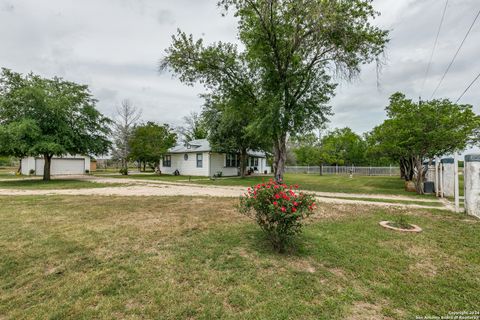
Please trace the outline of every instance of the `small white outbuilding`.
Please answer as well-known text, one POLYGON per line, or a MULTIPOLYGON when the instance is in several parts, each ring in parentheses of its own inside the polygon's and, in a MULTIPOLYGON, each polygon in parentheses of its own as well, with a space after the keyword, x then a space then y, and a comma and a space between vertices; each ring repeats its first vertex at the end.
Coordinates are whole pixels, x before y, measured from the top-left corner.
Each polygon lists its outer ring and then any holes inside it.
MULTIPOLYGON (((88 156, 75 155, 75 156, 68 155, 66 156, 62 156, 60 157, 54 156, 51 161, 51 175, 78 175, 85 174, 86 170, 90 170, 90 157, 88 156)), ((44 172, 44 157, 26 157, 21 160, 21 173, 24 175, 30 175, 33 171, 33 175, 42 176, 44 172)))

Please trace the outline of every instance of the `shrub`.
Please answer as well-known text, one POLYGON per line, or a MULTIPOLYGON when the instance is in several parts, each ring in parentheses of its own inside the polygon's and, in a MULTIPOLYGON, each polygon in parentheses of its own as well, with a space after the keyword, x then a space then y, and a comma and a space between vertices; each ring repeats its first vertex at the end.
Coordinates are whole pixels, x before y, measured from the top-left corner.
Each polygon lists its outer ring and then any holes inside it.
POLYGON ((86 169, 85 172, 85 174, 89 174, 90 172, 90 170, 86 169))
POLYGON ((406 216, 404 215, 399 215, 395 217, 395 219, 391 222, 388 224, 391 225, 391 226, 403 229, 412 229, 413 227, 409 222, 406 216))
POLYGON ((34 175, 35 174, 35 170, 34 169, 30 169, 29 171, 29 175, 34 175))
POLYGON ((121 168, 119 171, 120 174, 124 175, 128 175, 128 169, 126 168, 121 168))
POLYGON ((255 219, 259 226, 265 231, 275 250, 283 252, 294 236, 301 232, 303 220, 311 214, 315 208, 314 196, 297 191, 299 185, 289 186, 275 182, 271 178, 268 183, 259 184, 251 188, 241 197, 239 209, 242 214, 255 219))

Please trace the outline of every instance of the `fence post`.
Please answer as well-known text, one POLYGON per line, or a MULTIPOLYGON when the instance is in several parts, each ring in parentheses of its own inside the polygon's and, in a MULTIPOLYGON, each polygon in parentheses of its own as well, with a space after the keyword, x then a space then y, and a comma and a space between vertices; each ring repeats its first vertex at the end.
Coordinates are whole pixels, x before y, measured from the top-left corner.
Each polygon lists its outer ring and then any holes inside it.
POLYGON ((338 173, 338 164, 336 164, 335 174, 337 175, 338 173))
POLYGON ((467 214, 473 215, 480 218, 480 178, 480 154, 470 154, 465 156, 464 167, 464 177, 465 181, 464 188, 464 206, 467 214))

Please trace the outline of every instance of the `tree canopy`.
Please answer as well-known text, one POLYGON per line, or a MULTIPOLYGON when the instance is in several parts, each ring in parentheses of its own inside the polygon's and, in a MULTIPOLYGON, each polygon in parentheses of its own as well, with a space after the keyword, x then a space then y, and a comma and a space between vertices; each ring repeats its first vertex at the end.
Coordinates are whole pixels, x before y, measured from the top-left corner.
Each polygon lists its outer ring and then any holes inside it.
POLYGON ((148 163, 153 164, 153 168, 158 168, 162 156, 166 153, 168 149, 174 146, 176 142, 176 135, 173 131, 167 124, 161 125, 151 122, 147 122, 147 123, 136 126, 129 141, 130 149, 130 158, 144 164, 148 163))
POLYGON ((96 101, 92 96, 87 86, 81 85, 58 78, 46 79, 34 74, 22 75, 7 69, 2 69, 0 81, 0 152, 4 154, 19 156, 43 156, 45 160, 44 180, 50 180, 50 165, 51 159, 54 155, 59 156, 70 154, 96 155, 105 153, 109 150, 110 143, 108 139, 110 120, 102 115, 95 107, 96 101))
POLYGON ((213 94, 221 93, 242 94, 248 97, 255 116, 248 129, 269 139, 274 152, 274 167, 277 178, 282 178, 286 157, 286 145, 289 135, 307 132, 319 127, 332 112, 327 104, 334 91, 336 83, 334 76, 353 77, 359 72, 361 64, 375 61, 384 50, 388 33, 372 25, 371 21, 377 14, 371 4, 371 0, 333 1, 322 1, 292 0, 288 1, 256 0, 220 0, 219 5, 227 11, 232 9, 238 20, 238 36, 245 49, 240 53, 234 44, 220 42, 205 46, 202 39, 194 40, 192 36, 180 31, 172 37, 172 42, 161 65, 161 69, 169 69, 184 82, 190 85, 200 82, 213 94))
POLYGON ((178 127, 178 133, 183 137, 184 142, 188 142, 194 140, 207 138, 208 132, 207 124, 205 123, 204 119, 201 115, 196 112, 192 112, 187 116, 183 117, 184 122, 184 126, 178 127))
POLYGON ((480 126, 480 117, 473 112, 471 105, 453 103, 447 99, 439 99, 428 101, 415 102, 407 98, 404 94, 397 92, 390 97, 390 103, 386 110, 388 119, 373 129, 370 139, 374 148, 397 161, 408 161, 415 168, 417 193, 423 193, 423 178, 424 172, 423 161, 463 150, 477 139, 475 134, 480 126))
POLYGON ((310 133, 300 136, 294 137, 293 141, 292 150, 295 155, 297 165, 311 165, 315 166, 324 165, 346 165, 365 166, 388 165, 393 162, 383 155, 376 154, 371 149, 368 138, 357 134, 347 127, 343 128, 338 128, 324 134, 321 138, 312 133, 310 133))
POLYGON ((206 100, 202 115, 205 121, 206 126, 208 129, 208 139, 213 150, 220 152, 236 154, 240 154, 240 173, 242 177, 245 175, 245 170, 248 150, 263 150, 266 146, 265 139, 255 134, 249 128, 252 122, 253 112, 248 101, 242 95, 230 96, 216 96, 210 95, 206 100))

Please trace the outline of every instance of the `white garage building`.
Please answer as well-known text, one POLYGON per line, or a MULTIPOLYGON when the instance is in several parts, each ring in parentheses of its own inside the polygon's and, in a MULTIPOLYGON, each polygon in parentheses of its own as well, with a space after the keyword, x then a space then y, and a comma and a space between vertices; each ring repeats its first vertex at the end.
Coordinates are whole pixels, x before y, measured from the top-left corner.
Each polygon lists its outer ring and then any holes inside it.
MULTIPOLYGON (((74 175, 85 174, 86 170, 90 170, 90 157, 86 156, 82 156, 78 155, 74 156, 66 155, 68 156, 58 157, 54 156, 51 161, 51 175, 74 175)), ((42 176, 44 171, 44 161, 43 157, 26 157, 21 160, 21 173, 24 175, 29 175, 32 169, 34 171, 34 175, 42 176)))
MULTIPOLYGON (((178 170, 181 175, 203 176, 210 177, 220 173, 224 176, 238 176, 240 164, 239 155, 213 152, 207 139, 199 139, 171 148, 166 155, 162 159, 160 168, 162 173, 171 174, 178 170)), ((270 167, 267 163, 265 153, 256 151, 248 151, 248 162, 246 168, 251 170, 256 173, 270 173, 270 167)))

